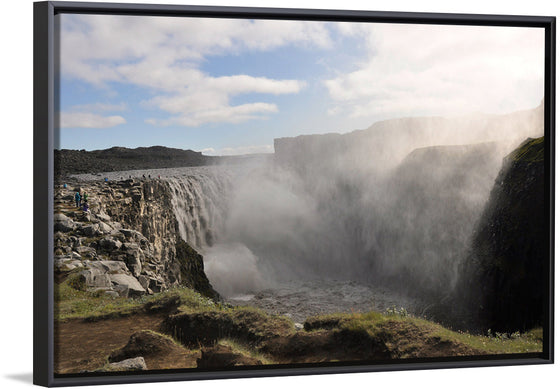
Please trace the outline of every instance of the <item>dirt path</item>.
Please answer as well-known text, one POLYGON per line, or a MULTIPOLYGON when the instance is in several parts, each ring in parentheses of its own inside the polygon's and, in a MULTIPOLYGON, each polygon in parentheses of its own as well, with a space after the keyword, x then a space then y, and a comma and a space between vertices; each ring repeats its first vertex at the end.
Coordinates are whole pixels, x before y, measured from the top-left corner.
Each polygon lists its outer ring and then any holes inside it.
MULTIPOLYGON (((164 317, 160 315, 134 315, 129 317, 88 322, 81 320, 72 320, 55 324, 55 372, 60 374, 77 373, 86 370, 94 370, 104 365, 110 352, 125 346, 132 334, 141 330, 150 330, 157 331, 164 317)), ((166 356, 165 361, 160 361, 146 357, 146 362, 148 369, 172 368, 184 368, 195 367, 198 354, 183 348, 177 348, 173 354, 166 356)))

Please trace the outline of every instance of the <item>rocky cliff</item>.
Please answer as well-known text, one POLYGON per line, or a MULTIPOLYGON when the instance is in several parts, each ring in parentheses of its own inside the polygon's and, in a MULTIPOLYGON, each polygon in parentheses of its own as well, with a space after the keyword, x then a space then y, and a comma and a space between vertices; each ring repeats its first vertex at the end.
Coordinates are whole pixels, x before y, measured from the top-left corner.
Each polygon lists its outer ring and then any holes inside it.
POLYGON ((191 287, 207 297, 218 298, 205 275, 203 258, 180 237, 176 218, 171 203, 171 191, 167 182, 160 180, 126 180, 114 182, 69 183, 66 188, 58 186, 55 190, 54 238, 55 272, 61 278, 71 273, 77 275, 77 281, 85 288, 97 290, 110 294, 130 297, 158 292, 178 285, 191 287), (75 206, 74 195, 77 191, 88 196, 89 211, 85 212, 75 206))
POLYGON ((546 212, 545 191, 544 137, 535 139, 528 139, 506 157, 503 167, 497 178, 489 200, 473 236, 470 252, 460 271, 461 277, 457 285, 456 300, 461 305, 466 307, 466 317, 462 318, 464 326, 503 332, 523 331, 543 324, 546 309, 545 305, 548 288, 547 278, 549 262, 548 241, 548 216, 546 212))
POLYGON ((524 139, 539 136, 544 132, 544 106, 542 102, 539 106, 533 109, 520 111, 502 115, 491 115, 475 114, 466 116, 446 117, 413 117, 387 120, 378 122, 366 129, 353 131, 343 134, 303 135, 290 138, 280 138, 274 140, 275 160, 279 163, 307 176, 311 176, 325 172, 340 171, 347 174, 350 170, 360 172, 365 170, 367 174, 396 167, 412 150, 435 145, 452 145, 499 141, 505 144, 510 151, 524 139))

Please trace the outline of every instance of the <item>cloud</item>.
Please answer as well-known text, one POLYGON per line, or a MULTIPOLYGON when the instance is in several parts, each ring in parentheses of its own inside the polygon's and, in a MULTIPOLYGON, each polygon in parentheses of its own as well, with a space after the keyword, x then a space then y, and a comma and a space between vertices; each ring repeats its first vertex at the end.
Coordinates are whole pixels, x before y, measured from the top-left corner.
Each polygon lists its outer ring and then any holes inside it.
POLYGON ((110 128, 127 122, 122 116, 104 116, 93 113, 79 112, 60 112, 60 128, 110 128))
POLYGON ((143 102, 145 106, 162 110, 175 115, 166 119, 147 119, 146 122, 158 125, 174 125, 195 126, 211 122, 235 123, 264 117, 256 114, 278 112, 277 105, 256 101, 251 104, 232 106, 230 98, 237 95, 253 93, 274 95, 298 93, 306 84, 298 80, 279 80, 242 74, 214 77, 200 70, 201 65, 211 56, 238 54, 249 51, 266 51, 285 46, 318 47, 327 48, 333 45, 325 23, 296 21, 147 17, 99 15, 74 15, 62 14, 57 17, 60 22, 61 34, 61 72, 64 77, 81 80, 101 88, 107 88, 112 83, 128 84, 148 88, 154 96, 143 102))
POLYGON ((491 113, 503 113, 536 106, 544 94, 544 33, 542 29, 529 28, 371 24, 342 24, 336 26, 342 35, 364 42, 367 57, 350 72, 328 79, 324 83, 334 104, 330 110, 331 114, 343 112, 352 117, 390 117, 414 115, 440 115, 479 111, 491 113))
POLYGON ((160 126, 179 125, 192 127, 207 123, 240 123, 255 119, 263 119, 267 117, 260 115, 266 113, 276 113, 278 109, 275 104, 261 103, 252 103, 250 104, 244 104, 236 106, 220 106, 203 110, 198 110, 163 120, 151 119, 147 119, 146 122, 153 125, 160 126))
POLYGON ((91 112, 114 112, 125 111, 127 108, 127 104, 123 102, 118 104, 96 103, 76 105, 71 108, 72 111, 91 112))
POLYGON ((233 106, 230 102, 230 98, 237 95, 247 93, 256 93, 277 95, 282 94, 296 93, 306 86, 304 82, 293 80, 278 81, 260 77, 252 77, 245 75, 237 75, 225 77, 213 77, 201 76, 187 86, 170 95, 160 95, 142 103, 148 107, 156 107, 169 113, 179 115, 163 120, 148 119, 147 122, 154 125, 163 126, 170 125, 197 126, 207 123, 239 123, 255 119, 262 119, 266 117, 257 114, 278 112, 278 107, 274 104, 261 102, 244 104, 233 106))

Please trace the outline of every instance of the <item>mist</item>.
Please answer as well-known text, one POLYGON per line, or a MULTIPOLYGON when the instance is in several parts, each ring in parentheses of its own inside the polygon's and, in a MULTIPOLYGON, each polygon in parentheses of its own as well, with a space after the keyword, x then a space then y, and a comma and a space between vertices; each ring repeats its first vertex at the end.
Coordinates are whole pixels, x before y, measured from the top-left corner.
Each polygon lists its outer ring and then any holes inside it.
POLYGON ((454 288, 458 266, 465 256, 475 224, 479 218, 506 155, 525 139, 544 135, 542 104, 535 109, 504 115, 476 115, 448 118, 406 118, 377 123, 367 129, 344 134, 309 135, 275 140, 275 159, 254 159, 249 163, 234 167, 223 165, 221 173, 210 178, 187 177, 175 197, 190 197, 185 205, 176 200, 176 206, 185 239, 203 252, 207 274, 213 286, 225 296, 253 292, 295 279, 348 280, 384 286, 433 298, 454 288), (197 185, 193 182, 206 182, 196 194, 186 192, 197 185))

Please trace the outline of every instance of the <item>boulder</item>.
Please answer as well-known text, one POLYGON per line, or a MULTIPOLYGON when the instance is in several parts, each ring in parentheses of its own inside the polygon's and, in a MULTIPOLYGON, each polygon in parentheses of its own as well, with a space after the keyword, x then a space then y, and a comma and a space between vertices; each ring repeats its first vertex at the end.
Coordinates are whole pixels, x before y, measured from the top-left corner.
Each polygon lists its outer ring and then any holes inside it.
POLYGON ((90 269, 83 270, 80 274, 84 278, 86 286, 90 288, 111 288, 112 286, 111 280, 108 274, 98 269, 94 269, 90 268, 90 269))
POLYGON ((84 266, 82 262, 74 259, 70 256, 60 256, 54 255, 54 270, 60 272, 64 272, 73 270, 80 267, 84 266))
POLYGON ((74 251, 73 250, 70 254, 71 258, 74 260, 81 260, 82 258, 82 256, 78 253, 74 251))
POLYGON ((92 237, 96 236, 100 234, 99 225, 95 224, 90 224, 83 226, 80 230, 82 234, 88 237, 92 237))
POLYGON ((99 241, 99 246, 103 249, 107 251, 111 251, 120 249, 122 245, 122 243, 118 240, 110 238, 104 238, 99 241))
POLYGON ((111 234, 113 231, 115 229, 108 224, 102 221, 98 222, 99 230, 102 234, 111 234))
POLYGON ((141 233, 135 230, 129 229, 120 229, 120 232, 127 238, 133 241, 139 242, 143 239, 146 239, 141 233))
POLYGON ((151 290, 153 292, 158 293, 164 290, 165 288, 165 283, 162 278, 157 278, 153 276, 144 275, 140 275, 139 277, 138 275, 138 280, 142 287, 147 290, 151 290))
POLYGON ((54 214, 53 220, 54 224, 54 231, 67 232, 74 230, 76 226, 75 225, 74 221, 70 218, 63 214, 57 213, 58 214, 54 214))
POLYGON ((118 362, 111 363, 106 367, 106 371, 136 371, 147 370, 147 366, 143 357, 138 357, 134 358, 128 359, 118 362))
POLYGON ((112 232, 112 234, 118 233, 122 228, 122 224, 118 222, 112 221, 108 222, 105 222, 109 225, 114 229, 112 232))
POLYGON ((75 250, 82 258, 86 258, 93 259, 97 258, 97 254, 96 250, 92 247, 86 246, 76 246, 75 250))
POLYGON ((84 264, 89 268, 98 270, 103 273, 120 274, 129 274, 126 264, 120 261, 84 261, 84 264))
POLYGON ((142 250, 137 247, 139 246, 134 243, 135 247, 131 247, 131 244, 127 244, 125 249, 126 255, 126 261, 128 268, 135 277, 139 276, 142 270, 142 265, 145 260, 145 257, 142 250))
POLYGON ((104 212, 102 211, 95 215, 97 218, 99 220, 103 222, 107 223, 111 222, 111 217, 104 212))
POLYGON ((135 277, 125 274, 109 274, 109 277, 113 285, 113 288, 118 291, 124 289, 124 287, 128 288, 127 296, 132 297, 146 294, 146 290, 142 286, 135 277))

